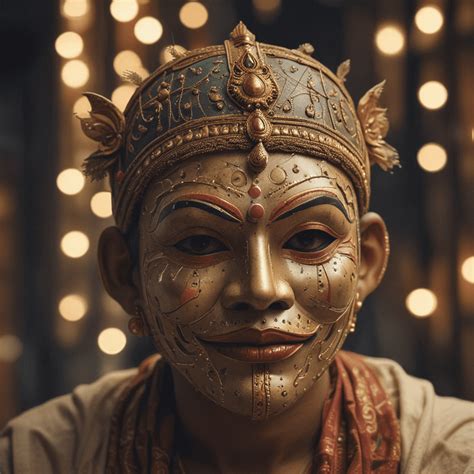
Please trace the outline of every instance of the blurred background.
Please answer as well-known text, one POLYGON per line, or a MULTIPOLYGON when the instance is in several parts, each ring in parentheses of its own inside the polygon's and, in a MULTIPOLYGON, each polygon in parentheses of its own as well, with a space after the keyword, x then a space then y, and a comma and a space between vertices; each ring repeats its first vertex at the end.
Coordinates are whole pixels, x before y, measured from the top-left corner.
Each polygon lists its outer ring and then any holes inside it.
POLYGON ((474 5, 471 0, 304 0, 112 0, 0 1, 0 43, 2 48, 0 90, 0 426, 17 413, 70 390, 78 384, 91 382, 106 371, 133 366, 153 351, 150 341, 128 335, 126 314, 104 293, 96 264, 96 243, 101 230, 112 223, 109 192, 106 183, 86 184, 79 170, 83 161, 96 147, 81 134, 79 121, 73 116, 89 110, 81 91, 93 91, 111 98, 122 110, 135 87, 121 79, 123 71, 132 70, 144 77, 169 58, 164 48, 172 43, 189 49, 222 42, 239 20, 243 20, 260 41, 296 48, 300 43, 312 42, 316 58, 335 71, 339 63, 350 57, 352 69, 346 84, 356 101, 371 87, 386 77, 384 104, 388 107, 391 126, 388 141, 400 151, 402 167, 390 175, 374 169, 372 209, 384 216, 391 236, 391 260, 382 287, 364 303, 355 333, 348 338, 345 348, 365 354, 393 358, 411 374, 431 380, 439 394, 474 399, 474 176, 473 57, 474 5))

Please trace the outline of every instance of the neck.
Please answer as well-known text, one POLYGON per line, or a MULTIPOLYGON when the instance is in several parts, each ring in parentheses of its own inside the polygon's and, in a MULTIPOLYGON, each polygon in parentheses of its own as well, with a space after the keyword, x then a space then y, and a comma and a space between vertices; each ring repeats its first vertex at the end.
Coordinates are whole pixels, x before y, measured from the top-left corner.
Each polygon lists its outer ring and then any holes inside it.
POLYGON ((328 370, 301 399, 284 412, 267 420, 257 422, 225 410, 194 390, 187 380, 173 369, 173 374, 178 420, 177 447, 186 471, 195 473, 202 472, 263 472, 268 473, 291 472, 301 473, 310 465, 321 426, 323 406, 329 390, 330 381, 328 370))

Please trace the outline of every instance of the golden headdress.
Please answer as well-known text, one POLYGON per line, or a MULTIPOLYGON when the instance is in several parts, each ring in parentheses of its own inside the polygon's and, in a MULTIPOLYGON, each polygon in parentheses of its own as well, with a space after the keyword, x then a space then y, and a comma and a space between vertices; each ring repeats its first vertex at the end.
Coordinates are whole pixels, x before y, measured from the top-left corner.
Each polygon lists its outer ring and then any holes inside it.
MULTIPOLYGON (((361 214, 367 211, 370 194, 370 165, 375 162, 387 171, 398 164, 398 153, 384 141, 388 129, 386 111, 378 103, 383 87, 383 82, 369 90, 360 101, 356 110, 344 83, 350 68, 349 61, 342 62, 335 74, 311 56, 313 48, 307 43, 294 50, 256 42, 253 34, 240 21, 224 44, 191 51, 176 51, 174 60, 162 66, 140 84, 123 114, 107 99, 92 93, 85 93, 91 104, 90 117, 81 118, 84 134, 99 143, 99 149, 84 161, 84 173, 94 179, 100 179, 109 174, 112 188, 114 216, 119 227, 126 232, 147 185, 152 178, 189 157, 216 151, 245 150, 250 153, 250 161, 257 170, 268 157, 266 151, 297 152, 325 159, 343 169, 351 179, 356 189, 361 214)), ((137 83, 139 78, 131 77, 137 83)))

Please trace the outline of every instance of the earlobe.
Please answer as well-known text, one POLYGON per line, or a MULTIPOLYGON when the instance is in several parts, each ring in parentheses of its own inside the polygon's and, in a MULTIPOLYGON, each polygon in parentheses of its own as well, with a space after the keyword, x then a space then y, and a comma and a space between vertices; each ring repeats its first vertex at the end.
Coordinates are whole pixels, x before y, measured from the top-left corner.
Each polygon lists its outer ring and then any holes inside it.
POLYGON ((135 311, 136 302, 139 297, 139 292, 133 281, 132 275, 133 269, 133 265, 126 239, 117 227, 112 226, 105 229, 100 236, 98 248, 98 258, 100 271, 103 283, 106 290, 111 297, 117 301, 128 314, 133 315, 135 311))
POLYGON ((376 213, 371 212, 364 215, 360 220, 360 232, 361 236, 360 253, 360 262, 358 284, 358 292, 362 301, 373 291, 378 287, 384 275, 388 260, 389 254, 389 242, 388 233, 383 219, 376 213))

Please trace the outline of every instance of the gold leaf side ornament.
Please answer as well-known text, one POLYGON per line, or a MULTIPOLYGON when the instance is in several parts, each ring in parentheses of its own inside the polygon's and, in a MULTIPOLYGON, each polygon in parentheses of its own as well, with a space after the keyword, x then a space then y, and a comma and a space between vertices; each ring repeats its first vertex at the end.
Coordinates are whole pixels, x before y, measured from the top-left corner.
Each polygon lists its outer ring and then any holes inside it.
POLYGON ((360 99, 357 109, 357 114, 362 126, 364 136, 368 150, 369 160, 371 164, 377 163, 384 171, 392 170, 396 166, 400 166, 398 153, 395 148, 388 144, 384 139, 388 132, 389 126, 389 122, 386 114, 387 109, 379 106, 379 100, 385 84, 385 80, 365 92, 367 93, 360 99))
POLYGON ((337 69, 336 75, 342 82, 346 82, 346 78, 350 71, 350 59, 347 59, 340 64, 337 69))
POLYGON ((111 166, 116 162, 119 155, 119 150, 123 141, 125 125, 125 119, 123 113, 108 99, 100 95, 93 93, 84 93, 83 95, 88 99, 91 106, 91 109, 88 117, 84 117, 76 116, 80 120, 82 129, 85 135, 98 143, 98 149, 85 160, 82 167, 84 174, 94 180, 98 180, 103 179, 111 166))

